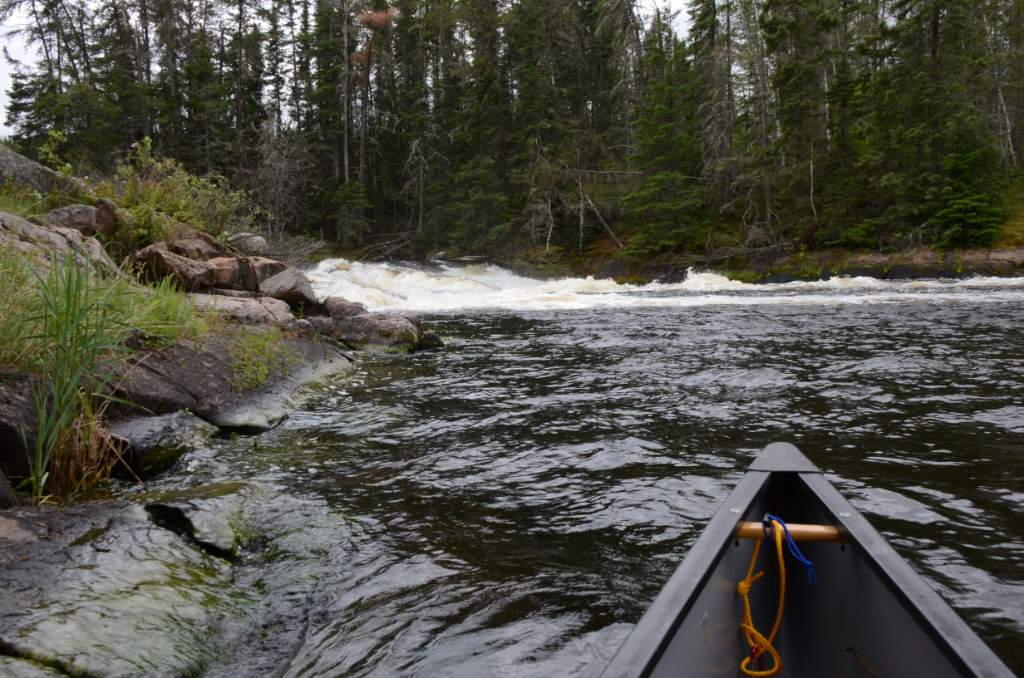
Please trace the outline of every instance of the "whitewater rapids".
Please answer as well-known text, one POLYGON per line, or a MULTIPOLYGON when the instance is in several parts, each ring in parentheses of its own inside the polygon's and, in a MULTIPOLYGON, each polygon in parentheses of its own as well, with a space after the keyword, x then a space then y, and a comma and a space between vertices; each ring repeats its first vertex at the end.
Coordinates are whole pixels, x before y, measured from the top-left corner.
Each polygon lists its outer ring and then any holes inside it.
POLYGON ((794 304, 819 305, 901 303, 912 302, 955 303, 959 301, 998 303, 1024 300, 1024 278, 977 277, 961 280, 944 279, 934 280, 892 281, 865 277, 837 277, 824 281, 777 284, 751 284, 735 281, 717 273, 690 270, 685 282, 666 284, 655 282, 645 285, 620 284, 610 279, 581 278, 537 279, 521 276, 493 264, 462 265, 439 263, 429 266, 393 263, 368 263, 329 258, 308 272, 318 297, 338 296, 363 304, 372 311, 402 311, 428 313, 499 310, 577 310, 594 308, 651 307, 679 308, 712 305, 777 305, 794 304))

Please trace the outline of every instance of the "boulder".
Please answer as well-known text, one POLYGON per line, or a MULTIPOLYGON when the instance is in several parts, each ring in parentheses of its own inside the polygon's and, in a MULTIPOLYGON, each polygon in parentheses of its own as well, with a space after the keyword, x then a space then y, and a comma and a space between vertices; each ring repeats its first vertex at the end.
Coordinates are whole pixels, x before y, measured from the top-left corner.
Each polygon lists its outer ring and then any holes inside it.
POLYGON ((36 415, 33 390, 36 382, 27 376, 10 373, 0 373, 0 469, 12 478, 25 478, 29 473, 28 451, 35 445, 36 415))
POLYGON ((269 246, 267 240, 262 236, 251 233, 244 232, 233 235, 228 239, 228 243, 234 248, 240 252, 247 255, 260 255, 265 254, 269 246))
POLYGON ((309 281, 304 274, 294 268, 289 268, 259 283, 259 290, 261 294, 286 302, 292 309, 311 309, 317 306, 318 302, 309 281))
POLYGON ((211 269, 213 282, 213 287, 229 290, 241 290, 252 291, 240 286, 241 282, 241 259, 234 257, 219 257, 210 259, 206 262, 211 269))
POLYGON ((259 291, 259 284, 285 270, 289 267, 282 262, 261 257, 216 257, 206 262, 213 271, 214 287, 254 292, 259 291))
POLYGON ((97 233, 103 235, 108 238, 112 238, 115 235, 117 227, 117 212, 118 208, 114 202, 106 198, 102 198, 96 202, 95 225, 97 233))
POLYGON ((79 179, 65 176, 21 155, 4 145, 0 143, 0 185, 10 182, 19 184, 43 193, 60 192, 75 194, 85 192, 85 186, 79 179))
POLYGON ((324 300, 323 305, 325 309, 333 320, 338 320, 352 316, 359 315, 367 313, 367 309, 363 304, 349 301, 340 297, 329 297, 324 300))
POLYGON ((325 316, 312 316, 307 318, 313 330, 318 334, 329 336, 333 336, 334 325, 334 321, 332 318, 325 316))
POLYGON ((110 427, 110 432, 128 442, 130 450, 128 461, 133 473, 143 479, 150 478, 167 470, 184 454, 204 445, 219 432, 217 428, 194 415, 186 412, 178 412, 159 416, 137 417, 113 423, 110 427))
MULTIPOLYGON (((149 415, 170 414, 186 410, 215 425, 249 431, 275 424, 287 411, 286 401, 300 385, 316 379, 324 369, 331 371, 347 367, 348 361, 332 346, 324 341, 285 334, 275 350, 281 359, 273 368, 268 381, 255 393, 251 391, 240 393, 234 375, 237 342, 254 332, 262 332, 257 328, 237 327, 234 332, 208 334, 202 342, 185 342, 160 350, 135 354, 126 365, 120 368, 114 394, 122 401, 111 405, 110 416, 137 416, 140 408, 149 415), (128 409, 124 402, 134 406, 128 409)), ((283 306, 283 301, 269 300, 283 306)))
POLYGON ((87 236, 94 236, 97 232, 97 208, 91 206, 79 204, 74 204, 51 210, 44 218, 47 225, 75 229, 87 236))
POLYGON ((416 323, 401 315, 374 313, 369 313, 335 320, 329 335, 355 349, 375 351, 404 352, 411 352, 419 346, 422 334, 416 323))
POLYGON ((205 262, 195 260, 171 252, 166 243, 157 242, 137 252, 134 256, 136 266, 154 279, 160 279, 171 277, 178 281, 185 290, 194 291, 213 286, 215 281, 214 272, 210 265, 205 262))
POLYGON ((252 287, 247 289, 258 290, 260 284, 264 281, 286 270, 288 265, 280 261, 263 257, 254 256, 252 257, 246 257, 244 260, 251 271, 253 283, 252 287))
POLYGON ((70 254, 77 263, 84 266, 93 266, 115 274, 118 269, 95 238, 88 237, 75 229, 34 224, 20 217, 6 213, 0 212, 0 248, 16 251, 31 259, 39 269, 44 271, 48 269, 51 257, 56 256, 60 261, 70 254))
POLYGON ((416 348, 417 351, 422 351, 439 349, 444 347, 444 344, 440 336, 433 332, 423 332, 419 345, 416 348))
POLYGON ((215 312, 230 319, 246 324, 274 324, 289 327, 294 324, 295 318, 285 302, 273 298, 261 297, 249 299, 214 295, 191 294, 190 297, 198 310, 210 312, 215 312))
POLYGON ((200 237, 195 233, 185 237, 178 238, 168 241, 168 248, 174 253, 188 258, 205 262, 222 254, 224 250, 216 242, 200 237))

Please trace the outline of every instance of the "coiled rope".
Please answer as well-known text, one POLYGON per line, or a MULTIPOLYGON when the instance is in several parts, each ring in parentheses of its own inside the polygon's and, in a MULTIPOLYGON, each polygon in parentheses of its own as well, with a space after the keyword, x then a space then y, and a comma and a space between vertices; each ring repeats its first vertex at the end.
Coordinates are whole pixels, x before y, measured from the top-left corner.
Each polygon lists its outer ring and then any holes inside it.
POLYGON ((746 577, 737 584, 737 591, 741 597, 743 605, 743 618, 740 625, 751 649, 750 655, 743 659, 739 667, 744 674, 753 678, 769 678, 780 673, 783 667, 782 658, 773 645, 781 625, 784 609, 786 590, 786 576, 783 547, 784 540, 792 556, 807 569, 809 579, 812 584, 817 582, 813 563, 802 554, 784 521, 776 516, 769 514, 764 517, 765 542, 770 538, 774 541, 779 573, 779 596, 775 618, 770 632, 767 637, 755 628, 750 604, 749 595, 752 585, 765 574, 763 570, 755 574, 754 571, 762 542, 755 542, 746 577), (755 660, 760 660, 766 653, 772 660, 770 667, 763 669, 755 669, 752 665, 755 660))

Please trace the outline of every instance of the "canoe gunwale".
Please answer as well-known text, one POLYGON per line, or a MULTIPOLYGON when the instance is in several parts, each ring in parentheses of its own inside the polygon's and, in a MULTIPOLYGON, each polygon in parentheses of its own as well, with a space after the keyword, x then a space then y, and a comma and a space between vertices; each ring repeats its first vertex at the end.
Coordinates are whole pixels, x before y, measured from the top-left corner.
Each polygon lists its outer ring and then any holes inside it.
POLYGON ((799 478, 820 503, 822 508, 840 527, 847 537, 847 541, 875 571, 879 578, 936 642, 940 648, 965 676, 976 676, 988 678, 1013 678, 1013 674, 967 624, 913 568, 848 500, 822 475, 799 473, 799 478))
POLYGON ((749 468, 730 495, 716 512, 691 549, 602 673, 600 678, 632 678, 650 675, 671 643, 726 551, 734 541, 737 527, 768 486, 773 474, 795 476, 839 529, 849 547, 855 549, 892 594, 934 640, 943 653, 962 675, 986 678, 1013 678, 1013 673, 921 576, 894 549, 857 509, 853 507, 809 460, 792 445, 777 443, 768 446, 749 468))
POLYGON ((711 576, 715 567, 734 540, 735 528, 765 489, 772 473, 765 471, 748 471, 715 514, 685 557, 601 675, 606 678, 648 675, 658 661, 696 600, 699 593, 711 576))

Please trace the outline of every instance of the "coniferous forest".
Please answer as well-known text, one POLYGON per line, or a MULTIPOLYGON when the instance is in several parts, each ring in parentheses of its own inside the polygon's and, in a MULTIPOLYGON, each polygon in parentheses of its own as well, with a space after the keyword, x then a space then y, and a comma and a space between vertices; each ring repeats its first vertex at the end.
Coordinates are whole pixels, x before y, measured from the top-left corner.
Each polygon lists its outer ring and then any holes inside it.
POLYGON ((254 197, 269 230, 311 233, 371 253, 450 251, 480 254, 530 246, 578 252, 596 242, 630 255, 789 246, 897 249, 924 244, 941 247, 990 246, 1019 201, 1024 142, 1024 0, 692 0, 686 39, 674 32, 672 16, 633 0, 167 0, 1 0, 0 20, 15 18, 40 59, 16 66, 7 114, 17 150, 38 158, 59 158, 78 174, 109 173, 132 144, 149 137, 156 153, 176 159, 195 174, 217 174, 254 197))

